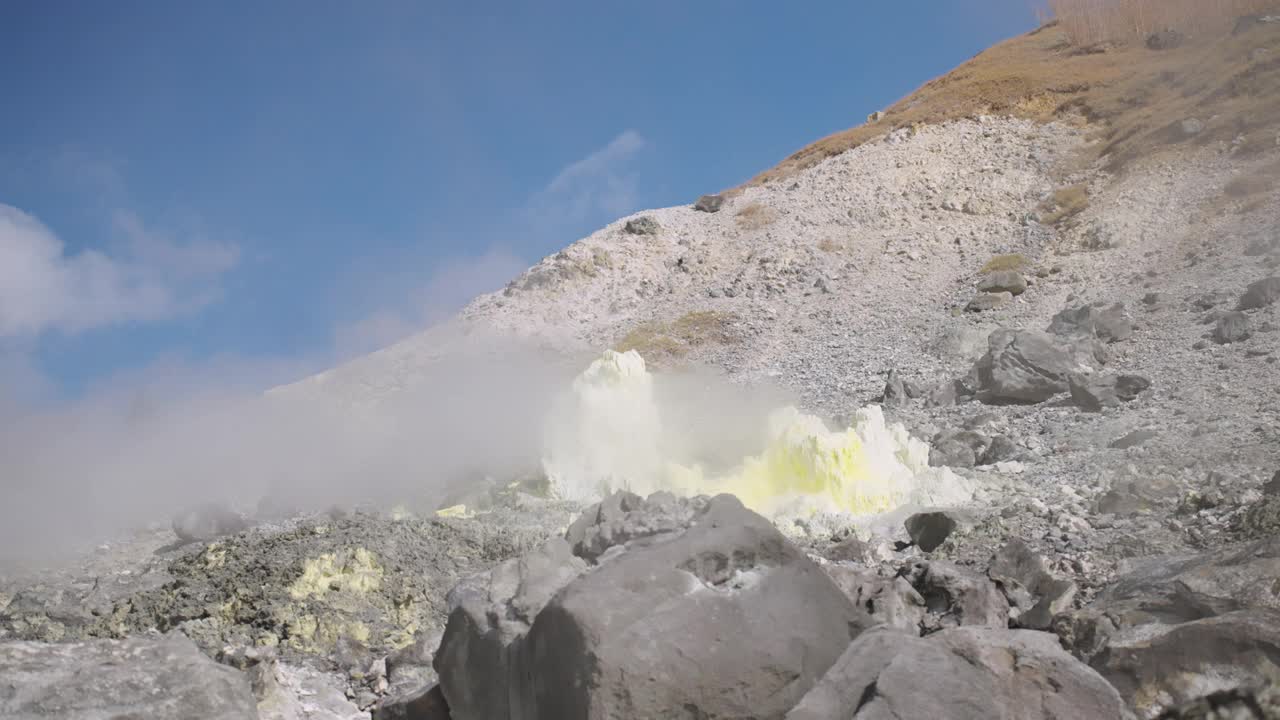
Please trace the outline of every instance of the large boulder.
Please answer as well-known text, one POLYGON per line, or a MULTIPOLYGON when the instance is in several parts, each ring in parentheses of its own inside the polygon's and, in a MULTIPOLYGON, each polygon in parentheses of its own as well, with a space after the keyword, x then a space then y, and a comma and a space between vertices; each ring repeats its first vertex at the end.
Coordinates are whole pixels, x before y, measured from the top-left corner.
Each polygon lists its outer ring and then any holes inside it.
POLYGON ((1007 292, 1014 296, 1019 295, 1026 291, 1028 284, 1026 279, 1021 272, 1014 270, 1003 270, 989 273, 978 283, 978 290, 982 292, 993 293, 1007 292))
POLYGON ((1280 276, 1271 276, 1250 284, 1240 299, 1238 305, 1238 310, 1246 310, 1266 307, 1280 300, 1280 276))
POLYGON ((569 541, 556 537, 536 550, 522 557, 505 561, 488 572, 466 579, 451 591, 448 600, 450 610, 445 631, 433 661, 443 693, 456 720, 494 720, 526 717, 512 699, 529 695, 528 679, 519 657, 521 645, 536 616, 556 592, 576 578, 586 569, 587 563, 571 553, 569 541))
POLYGON ((746 509, 735 497, 724 495, 712 499, 687 529, 677 535, 637 540, 567 586, 537 615, 520 657, 532 692, 524 699, 525 717, 544 719, 715 717, 781 719, 834 662, 863 628, 851 603, 826 574, 764 518, 746 509))
POLYGON ((1132 336, 1133 327, 1122 302, 1109 306, 1096 303, 1063 310, 1053 317, 1048 329, 1051 334, 1064 337, 1079 336, 1094 338, 1107 343, 1112 343, 1125 340, 1132 336))
POLYGON ((1165 556, 1147 559, 1119 579, 1096 598, 1094 605, 1102 607, 1113 617, 1130 627, 1154 622, 1173 623, 1194 620, 1248 608, 1268 608, 1280 611, 1280 597, 1273 589, 1280 581, 1280 536, 1194 555, 1165 556))
POLYGON ((1252 687, 1280 682, 1280 612, 1273 610, 1245 610, 1174 626, 1155 626, 1141 637, 1113 641, 1092 664, 1120 693, 1140 718, 1154 718, 1167 710, 1213 692, 1252 687))
POLYGON ((1219 344, 1229 344, 1246 340, 1253 334, 1249 317, 1244 312, 1234 311, 1221 314, 1216 321, 1212 336, 1215 342, 1219 344))
POLYGON ((1044 558, 1030 549, 1023 541, 1015 538, 1006 543, 992 558, 988 567, 988 575, 1000 588, 1008 600, 1011 607, 1011 620, 1019 627, 1042 630, 1049 629, 1054 617, 1071 609, 1078 588, 1074 582, 1056 576, 1049 571, 1048 564, 1044 558))
POLYGON ((1117 407, 1123 402, 1129 402, 1135 399, 1151 385, 1150 381, 1142 376, 1132 375, 1122 375, 1116 376, 1099 373, 1087 374, 1074 373, 1067 378, 1073 403, 1080 407, 1091 412, 1098 412, 1105 408, 1117 407))
POLYGON ((694 209, 703 212, 714 213, 719 211, 722 207, 724 203, 724 196, 716 194, 702 195, 694 204, 694 209))
POLYGON ((922 631, 931 632, 951 627, 976 625, 1003 628, 1008 627, 1010 609, 1008 601, 993 581, 983 575, 967 571, 952 563, 941 561, 919 562, 909 570, 909 574, 913 587, 923 599, 927 613, 921 624, 922 631))
POLYGON ((1028 720, 1114 720, 1130 717, 1119 695, 1099 674, 1062 651, 1053 635, 1033 631, 964 627, 942 631, 923 639, 886 628, 870 629, 853 642, 826 675, 785 718, 789 720, 830 720, 837 717, 858 720, 903 720, 909 719, 986 720, 1001 718, 1028 720))
POLYGON ((256 701, 247 677, 237 669, 217 664, 202 654, 192 642, 179 634, 158 637, 52 644, 22 641, 0 643, 0 717, 13 719, 60 718, 90 720, 110 718, 198 718, 210 720, 257 720, 256 701))
POLYGON ((1000 330, 990 334, 988 352, 975 365, 978 389, 977 399, 990 404, 1032 404, 1042 402, 1057 394, 1068 390, 1068 378, 1072 373, 1093 370, 1097 361, 1087 349, 1083 352, 1071 347, 1060 345, 1047 333, 1031 330, 1000 330))
POLYGON ((924 626, 926 611, 925 600, 906 578, 894 572, 887 572, 884 567, 871 568, 853 567, 843 564, 829 564, 822 567, 850 600, 862 619, 860 623, 866 626, 883 625, 894 627, 913 634, 919 634, 924 626))
POLYGON ((1054 627, 1069 648, 1113 682, 1141 717, 1155 717, 1163 710, 1213 691, 1280 680, 1280 597, 1273 589, 1280 585, 1280 536, 1200 554, 1149 558, 1121 577, 1084 609, 1055 619, 1054 627))
POLYGON ((858 611, 827 574, 768 522, 730 495, 681 501, 661 492, 646 499, 618 492, 585 512, 567 531, 568 540, 554 540, 533 554, 464 583, 450 595, 453 608, 435 664, 453 719, 462 720, 710 717, 781 718, 838 658, 853 637, 874 621, 858 611))

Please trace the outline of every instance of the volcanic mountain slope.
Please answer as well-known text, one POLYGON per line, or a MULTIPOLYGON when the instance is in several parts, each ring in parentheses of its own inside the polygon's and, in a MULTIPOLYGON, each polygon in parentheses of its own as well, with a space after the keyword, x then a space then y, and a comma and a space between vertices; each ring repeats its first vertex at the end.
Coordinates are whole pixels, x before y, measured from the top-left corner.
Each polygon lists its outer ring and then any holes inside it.
MULTIPOLYGON (((364 511, 288 519, 133 562, 125 545, 98 557, 96 569, 27 588, 0 588, 0 639, 53 640, 177 630, 226 664, 252 666, 260 696, 300 698, 324 685, 337 710, 298 717, 347 717, 378 706, 429 712, 442 690, 396 705, 397 691, 421 691, 437 670, 456 717, 506 717, 476 708, 533 689, 501 686, 503 679, 574 668, 583 656, 620 667, 579 673, 579 678, 647 677, 705 650, 702 616, 644 614, 702 597, 734 612, 790 612, 819 598, 830 607, 792 620, 815 623, 799 656, 826 658, 789 689, 797 694, 831 669, 788 717, 860 717, 934 696, 894 677, 954 662, 938 679, 975 672, 1010 695, 978 697, 981 718, 993 702, 1065 718, 1085 697, 1103 718, 1122 700, 1142 718, 1245 679, 1275 678, 1275 537, 1279 524, 1280 455, 1280 198, 1280 22, 1257 17, 1201 36, 1083 46, 1054 24, 993 48, 848 132, 823 139, 739 188, 687 205, 624 217, 535 265, 500 291, 476 298, 450 323, 271 394, 370 414, 412 396, 440 366, 477 352, 499 368, 514 336, 575 372, 607 348, 639 351, 652 368, 710 367, 745 394, 776 385, 836 424, 871 402, 933 446, 930 462, 948 465, 979 488, 971 505, 880 526, 784 528, 806 554, 730 500, 615 497, 583 514, 517 484, 442 500, 461 516, 418 518, 364 511), (565 637, 589 638, 600 647, 522 670, 515 640, 525 633, 558 652, 565 637), (609 626, 624 615, 639 628, 682 628, 676 659, 609 626), (872 684, 843 715, 821 709, 849 692, 845 671, 872 684), (844 630, 878 623, 906 629, 911 639, 865 631, 841 657, 844 630), (278 647, 281 676, 271 680, 262 662, 240 644, 278 647), (983 663, 1003 652, 1018 657, 1016 682, 983 663), (679 554, 706 545, 743 568, 679 554), (1090 671, 1065 656, 1052 636, 1007 628, 1053 629, 1090 671), (868 678, 857 659, 900 656, 868 678), (495 509, 473 517, 462 509, 480 499, 495 509), (653 531, 695 541, 649 543, 653 531), (633 587, 650 570, 671 581, 633 587), (848 605, 811 563, 817 563, 853 603, 848 605), (513 560, 552 535, 566 538, 513 560)), ((749 659, 797 641, 730 653, 746 665, 711 664, 683 674, 700 702, 708 683, 739 681, 729 669, 756 672, 749 659)), ((22 658, 48 655, 37 643, 0 644, 22 658)), ((766 684, 791 672, 780 655, 761 677, 766 684)), ((1244 690, 1196 705, 1255 702, 1244 690)), ((651 686, 641 682, 611 695, 633 701, 651 686)))
MULTIPOLYGON (((1024 461, 1014 477, 977 469, 993 490, 980 502, 991 507, 1050 507, 1051 513, 1012 513, 1021 535, 1038 535, 1081 561, 1080 583, 1096 587, 1122 558, 1174 547, 1199 547, 1239 536, 1231 523, 1280 461, 1280 337, 1274 305, 1248 309, 1233 343, 1210 337, 1250 286, 1276 274, 1277 169, 1280 23, 1252 22, 1167 49, 1139 42, 1081 49, 1053 24, 993 48, 856 128, 808 147, 746 185, 722 194, 718 211, 682 206, 641 212, 617 221, 536 264, 501 291, 476 298, 459 315, 461 325, 543 340, 574 358, 589 358, 606 348, 637 349, 654 367, 712 366, 743 387, 780 383, 809 409, 839 421, 883 394, 888 373, 935 397, 893 404, 887 413, 927 441, 975 428, 1013 442, 1006 456, 1024 461), (1100 412, 1083 412, 1065 392, 1035 404, 965 403, 953 404, 944 389, 967 377, 970 386, 993 329, 1046 329, 1059 313, 1093 303, 1122 307, 1133 334, 1106 346, 1106 372, 1140 376, 1151 384, 1137 399, 1100 412), (1117 503, 1156 504, 1170 511, 1191 492, 1236 499, 1168 521, 1104 512, 1117 503), (1013 297, 976 292, 998 270, 1013 270, 1026 280, 1013 297), (1158 497, 1120 498, 1135 485, 1159 485, 1158 497)), ((428 332, 280 392, 336 396, 343 403, 366 406, 411 384, 456 338, 455 328, 428 332)))

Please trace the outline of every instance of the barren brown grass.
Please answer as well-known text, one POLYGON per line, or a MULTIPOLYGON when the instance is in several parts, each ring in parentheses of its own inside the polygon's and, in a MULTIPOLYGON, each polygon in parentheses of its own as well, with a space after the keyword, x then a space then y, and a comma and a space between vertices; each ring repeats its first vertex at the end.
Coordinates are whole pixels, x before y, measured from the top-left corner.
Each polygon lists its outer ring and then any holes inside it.
POLYGON ((980 269, 980 273, 985 274, 1002 271, 1024 271, 1030 268, 1031 264, 1029 260, 1023 255, 1018 253, 997 255, 993 257, 980 269))
POLYGON ((745 230, 756 230, 771 224, 776 218, 776 212, 772 209, 759 202, 751 202, 735 213, 735 219, 739 227, 745 230))
POLYGON ((1048 4, 1052 15, 1075 44, 1085 46, 1107 42, 1121 42, 1137 38, 1144 38, 1157 31, 1172 30, 1187 34, 1215 33, 1228 29, 1237 17, 1266 11, 1273 3, 1266 0, 1049 0, 1048 4))
MULTIPOLYGON (((1108 170, 1120 171, 1137 159, 1244 136, 1247 144, 1272 149, 1280 120, 1280 23, 1258 23, 1233 34, 1238 8, 1280 12, 1280 3, 1273 1, 1159 0, 1189 7, 1206 5, 1187 18, 1198 29, 1179 47, 1167 50, 1149 50, 1137 28, 1123 32, 1115 42, 1098 47, 1075 39, 1069 25, 1057 19, 1032 32, 993 46, 944 76, 936 78, 887 109, 879 119, 814 142, 751 180, 748 184, 771 183, 900 128, 915 127, 985 114, 1013 116, 1042 122, 1061 121, 1088 127, 1095 142, 1079 161, 1088 164, 1102 157, 1108 170), (1192 116, 1204 121, 1204 130, 1191 136, 1181 132, 1181 121, 1192 116)), ((1083 9, 1101 0, 1077 0, 1083 9)), ((1065 2, 1061 7, 1075 23, 1065 2)))
POLYGON ((732 327, 739 317, 735 314, 716 311, 692 311, 670 322, 655 322, 645 323, 634 328, 618 341, 616 348, 620 353, 635 349, 649 362, 659 367, 672 363, 687 353, 690 349, 709 344, 732 344, 739 340, 732 327))
POLYGON ((1041 220, 1043 224, 1055 226, 1062 224, 1087 208, 1089 202, 1086 184, 1077 184, 1057 189, 1044 205, 1041 220))

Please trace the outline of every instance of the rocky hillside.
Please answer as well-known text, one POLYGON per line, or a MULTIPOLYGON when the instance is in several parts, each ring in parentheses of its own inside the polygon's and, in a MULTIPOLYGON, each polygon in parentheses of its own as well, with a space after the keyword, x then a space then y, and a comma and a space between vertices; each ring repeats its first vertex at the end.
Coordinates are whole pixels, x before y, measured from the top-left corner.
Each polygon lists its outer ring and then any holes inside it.
POLYGON ((262 717, 567 718, 1280 718, 1280 600, 1280 194, 1280 21, 1252 16, 1214 35, 1157 34, 1133 43, 1079 46, 1053 24, 989 50, 853 129, 810 146, 741 188, 620 219, 533 266, 501 291, 474 299, 455 322, 274 393, 377 412, 475 337, 522 337, 577 364, 607 349, 637 350, 655 370, 711 367, 743 394, 781 385, 804 408, 841 424, 870 402, 931 446, 930 464, 949 467, 981 489, 964 507, 908 508, 886 521, 780 529, 731 498, 613 495, 587 508, 544 498, 537 477, 506 478, 441 501, 459 515, 425 518, 376 510, 217 522, 154 532, 88 560, 81 568, 0 589, 0 668, 22 668, 22 682, 0 681, 0 714, 36 718, 60 709, 146 712, 143 701, 70 684, 89 701, 44 678, 75 662, 58 642, 87 642, 79 657, 132 653, 163 688, 218 717, 262 717), (178 635, 221 663, 245 670, 243 688, 199 686, 201 658, 178 635), (168 674, 148 671, 161 650, 184 660, 168 674))

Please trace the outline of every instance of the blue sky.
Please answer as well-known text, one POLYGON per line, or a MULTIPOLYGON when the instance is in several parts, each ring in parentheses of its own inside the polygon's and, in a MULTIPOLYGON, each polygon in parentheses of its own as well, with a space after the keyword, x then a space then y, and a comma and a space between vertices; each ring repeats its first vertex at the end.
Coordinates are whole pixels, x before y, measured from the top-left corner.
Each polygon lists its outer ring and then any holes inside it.
POLYGON ((735 185, 823 135, 851 126, 993 43, 1034 26, 1030 0, 975 0, 799 2, 269 2, 17 2, 0 7, 0 390, 72 397, 119 377, 172 363, 216 364, 227 359, 280 365, 285 375, 328 365, 387 343, 450 312, 475 293, 495 289, 524 267, 624 213, 692 201, 697 195, 735 185))

